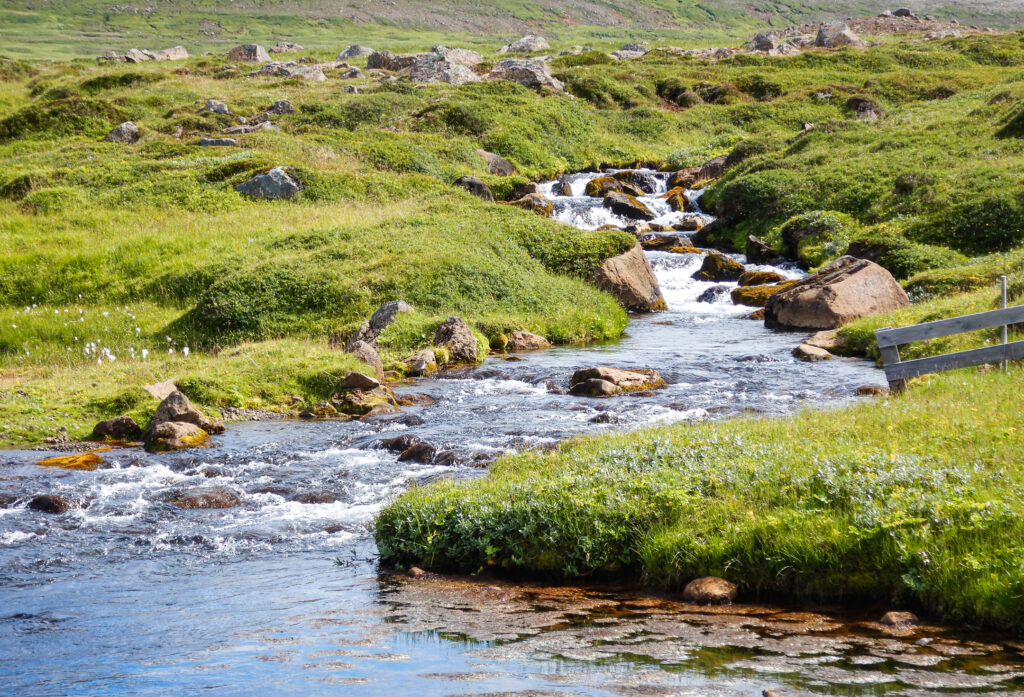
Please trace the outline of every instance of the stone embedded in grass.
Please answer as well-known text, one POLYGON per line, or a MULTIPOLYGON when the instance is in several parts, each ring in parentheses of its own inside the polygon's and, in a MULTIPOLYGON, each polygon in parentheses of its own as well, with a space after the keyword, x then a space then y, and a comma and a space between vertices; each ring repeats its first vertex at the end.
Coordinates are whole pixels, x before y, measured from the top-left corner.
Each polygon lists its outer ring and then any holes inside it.
POLYGON ((476 196, 486 201, 493 202, 494 198, 492 191, 483 181, 476 177, 470 176, 463 176, 454 182, 454 185, 462 188, 476 196))
POLYGON ((511 162, 504 158, 494 153, 478 148, 475 152, 486 161, 489 173, 498 176, 509 176, 515 174, 517 170, 511 162))
POLYGON ((249 197, 270 200, 287 199, 301 191, 301 186, 287 173, 283 167, 275 167, 266 173, 257 175, 246 181, 239 184, 234 187, 236 191, 249 197))
POLYGON ((107 134, 104 139, 109 142, 117 142, 131 144, 136 143, 139 139, 139 127, 131 121, 127 121, 118 125, 107 134))
POLYGON ((629 251, 604 261, 592 274, 592 281, 600 288, 612 294, 627 310, 635 312, 655 312, 667 309, 660 287, 651 267, 638 241, 629 251))
POLYGON ((815 41, 815 46, 826 48, 840 48, 844 47, 859 48, 866 48, 866 43, 843 22, 833 22, 829 24, 822 24, 819 28, 815 41))
POLYGON ((542 194, 538 193, 533 193, 511 202, 510 205, 527 210, 531 210, 546 217, 550 217, 553 213, 553 203, 542 194))
POLYGON ((570 381, 570 394, 578 396, 606 396, 626 392, 647 390, 665 387, 667 384, 657 371, 650 369, 621 369, 604 367, 577 370, 573 375, 570 381))
POLYGON ((289 41, 279 41, 277 44, 269 49, 269 53, 299 52, 304 50, 303 46, 289 41))
POLYGON ((127 442, 138 441, 142 435, 142 428, 129 416, 125 415, 102 421, 95 425, 91 435, 91 440, 102 442, 106 441, 127 442))
POLYGON ((399 314, 415 312, 414 308, 403 300, 393 300, 381 304, 371 317, 360 328, 350 342, 348 350, 352 353, 355 343, 361 341, 374 345, 379 334, 396 321, 399 314))
POLYGON ((694 273, 692 277, 697 280, 714 282, 737 281, 745 271, 745 267, 738 262, 718 252, 710 252, 704 259, 700 270, 694 273))
POLYGON ((414 62, 409 68, 409 79, 415 83, 428 83, 443 82, 457 86, 482 80, 472 69, 465 65, 447 60, 433 54, 429 55, 414 62))
POLYGON ((260 77, 264 76, 302 79, 314 82, 323 82, 327 79, 321 67, 317 65, 302 65, 293 61, 283 63, 274 61, 263 65, 260 69, 249 74, 250 77, 260 77))
POLYGON ((544 337, 533 333, 522 330, 513 330, 510 334, 505 349, 506 351, 513 352, 544 349, 551 347, 551 343, 544 337))
POLYGON ((280 100, 275 100, 271 107, 270 106, 265 113, 277 115, 294 113, 294 108, 292 102, 287 99, 278 99, 280 100))
POLYGON ((541 36, 530 34, 508 44, 498 50, 498 53, 530 53, 549 50, 550 47, 547 41, 541 36))
POLYGON ((694 580, 687 584, 683 592, 683 597, 685 601, 707 605, 727 605, 732 603, 737 593, 737 585, 718 577, 702 577, 694 580))
POLYGON ((222 101, 214 99, 207 99, 204 106, 201 111, 214 113, 216 114, 229 115, 230 111, 228 105, 222 101))
POLYGON ((467 49, 447 47, 443 45, 436 45, 432 47, 431 52, 443 58, 450 63, 459 64, 464 66, 471 67, 478 65, 483 62, 483 58, 477 52, 467 49))
POLYGON ((467 324, 459 316, 449 316, 436 330, 433 343, 437 346, 447 348, 455 362, 478 363, 478 346, 476 338, 467 324))
POLYGON ((357 45, 351 45, 346 48, 337 55, 337 60, 344 60, 350 58, 368 56, 374 53, 374 49, 364 46, 356 44, 357 45))
POLYGON ((544 62, 539 60, 517 59, 508 59, 497 64, 487 76, 491 79, 502 79, 512 81, 529 88, 548 87, 559 92, 564 91, 564 84, 551 74, 549 66, 544 62))
POLYGON ((263 46, 255 44, 244 44, 231 49, 226 56, 229 61, 242 62, 257 62, 261 63, 271 61, 270 56, 263 46))
POLYGON ((185 59, 189 57, 187 50, 184 46, 179 45, 170 48, 161 50, 157 52, 158 60, 164 60, 164 61, 185 59))
POLYGON ((656 216, 646 205, 630 194, 619 192, 610 192, 604 197, 603 206, 610 209, 615 214, 632 219, 653 220, 656 216))
POLYGON ((231 138, 212 138, 202 137, 199 142, 199 146, 224 147, 238 147, 238 140, 231 138))
POLYGON ((766 304, 765 325, 770 328, 819 329, 833 329, 860 317, 896 311, 909 305, 909 298, 903 289, 887 270, 869 261, 848 256, 843 256, 818 271, 773 295, 766 304))

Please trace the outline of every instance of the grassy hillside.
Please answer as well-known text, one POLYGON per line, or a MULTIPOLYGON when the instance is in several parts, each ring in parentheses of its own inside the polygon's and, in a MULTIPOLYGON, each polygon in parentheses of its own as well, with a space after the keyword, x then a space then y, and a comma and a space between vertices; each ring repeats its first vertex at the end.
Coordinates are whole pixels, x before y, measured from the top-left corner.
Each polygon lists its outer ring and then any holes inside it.
MULTIPOLYGON (((690 45, 734 44, 736 39, 767 28, 872 14, 896 7, 880 1, 852 0, 843 3, 728 0, 558 0, 541 4, 503 0, 488 2, 408 0, 385 3, 367 3, 354 0, 248 0, 226 3, 215 0, 168 0, 158 3, 111 3, 104 0, 77 0, 55 3, 45 0, 0 0, 0 53, 46 59, 96 55, 108 49, 123 50, 133 47, 157 49, 180 43, 196 54, 207 50, 222 51, 234 44, 255 41, 271 45, 282 39, 319 49, 358 43, 421 51, 440 41, 494 50, 505 39, 538 30, 559 44, 586 43, 605 48, 635 39, 690 45)), ((1007 27, 1024 19, 1024 2, 984 0, 936 3, 913 0, 899 4, 941 18, 956 18, 966 24, 1007 27)))

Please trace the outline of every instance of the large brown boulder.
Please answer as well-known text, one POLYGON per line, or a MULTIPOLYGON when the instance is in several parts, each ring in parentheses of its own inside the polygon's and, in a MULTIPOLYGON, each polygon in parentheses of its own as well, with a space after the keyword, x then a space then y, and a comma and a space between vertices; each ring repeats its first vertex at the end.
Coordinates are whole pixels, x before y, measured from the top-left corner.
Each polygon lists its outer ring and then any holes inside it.
POLYGON ((736 598, 737 586, 729 581, 716 577, 703 577, 691 581, 684 589, 683 596, 686 601, 700 604, 713 605, 729 605, 736 598))
POLYGON ((843 256, 814 273, 771 297, 767 302, 765 314, 765 325, 770 328, 815 329, 833 329, 858 318, 898 310, 910 305, 907 294, 886 269, 870 261, 847 256, 843 256))
POLYGON ((478 363, 478 343, 469 326, 458 316, 449 316, 436 330, 434 340, 436 346, 447 348, 455 362, 478 363))
POLYGON ((667 308, 656 277, 638 241, 629 251, 608 259, 595 270, 591 280, 599 287, 615 296, 626 309, 635 312, 654 312, 666 310, 667 308))

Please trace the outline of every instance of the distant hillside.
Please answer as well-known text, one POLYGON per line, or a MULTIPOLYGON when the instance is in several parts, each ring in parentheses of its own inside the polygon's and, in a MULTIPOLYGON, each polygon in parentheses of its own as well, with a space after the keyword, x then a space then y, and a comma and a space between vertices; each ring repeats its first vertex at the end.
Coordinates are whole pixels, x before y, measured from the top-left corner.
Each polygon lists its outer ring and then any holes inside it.
MULTIPOLYGON (((523 0, 402 0, 371 2, 363 0, 157 0, 121 2, 114 0, 0 0, 0 53, 22 56, 60 57, 93 55, 101 50, 180 43, 193 50, 214 50, 226 44, 252 40, 272 43, 280 39, 298 41, 310 48, 331 48, 353 41, 374 41, 395 48, 414 48, 442 40, 481 45, 529 31, 541 31, 554 40, 602 45, 632 38, 673 40, 693 45, 707 45, 741 37, 769 26, 778 27, 850 16, 866 16, 898 5, 861 0, 846 2, 777 2, 761 0, 550 0, 542 4, 523 0)), ((904 0, 899 6, 968 24, 1002 27, 1024 24, 1024 0, 950 0, 934 3, 917 0, 904 0)))

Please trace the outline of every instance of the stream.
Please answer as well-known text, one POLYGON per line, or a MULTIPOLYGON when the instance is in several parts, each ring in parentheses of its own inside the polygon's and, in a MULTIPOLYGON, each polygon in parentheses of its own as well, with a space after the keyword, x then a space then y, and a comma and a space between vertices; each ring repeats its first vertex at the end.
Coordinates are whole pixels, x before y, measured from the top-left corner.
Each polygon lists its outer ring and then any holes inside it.
MULTIPOLYGON (((395 390, 429 394, 437 403, 360 421, 263 421, 234 424, 207 449, 151 456, 138 449, 113 450, 96 471, 53 470, 35 465, 45 452, 0 451, 0 695, 393 695, 412 686, 419 697, 450 695, 760 695, 766 688, 785 694, 857 695, 1024 694, 1024 647, 1003 638, 967 636, 941 626, 894 631, 833 608, 800 609, 745 605, 703 609, 628 589, 551 587, 470 579, 413 579, 379 572, 369 526, 379 508, 413 483, 486 476, 479 463, 505 452, 550 445, 572 435, 748 413, 783 414, 805 407, 827 408, 847 403, 860 385, 884 385, 883 375, 866 361, 847 359, 801 364, 790 353, 805 335, 769 331, 728 300, 696 301, 711 284, 692 280, 702 255, 649 252, 669 311, 632 318, 625 337, 614 343, 490 357, 478 368, 449 371, 395 390), (670 385, 649 395, 591 399, 565 394, 575 369, 596 366, 656 368, 670 385), (456 455, 456 465, 401 463, 378 440, 410 433, 456 455), (175 491, 208 486, 226 487, 240 496, 241 506, 217 510, 182 510, 166 501, 175 491), (41 493, 68 494, 88 502, 87 507, 56 515, 29 510, 26 502, 41 493)), ((582 228, 628 224, 582 193, 592 173, 571 176, 572 196, 552 196, 556 218, 582 228)), ((665 189, 665 175, 651 174, 657 191, 642 198, 666 225, 682 217, 656 196, 665 189)), ((800 271, 773 269, 794 279, 800 271)))

